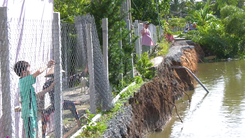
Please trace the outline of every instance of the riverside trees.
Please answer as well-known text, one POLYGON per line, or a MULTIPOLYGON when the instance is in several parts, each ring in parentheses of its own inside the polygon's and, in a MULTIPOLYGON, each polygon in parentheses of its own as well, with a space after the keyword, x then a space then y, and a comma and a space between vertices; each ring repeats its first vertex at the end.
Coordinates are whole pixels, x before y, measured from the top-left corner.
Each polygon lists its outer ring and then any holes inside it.
POLYGON ((221 16, 221 18, 214 18, 210 21, 204 22, 200 22, 203 24, 199 24, 198 31, 196 31, 194 36, 192 40, 200 44, 208 49, 214 53, 219 58, 231 58, 236 56, 240 56, 242 59, 245 54, 245 27, 244 29, 245 21, 245 14, 244 10, 237 7, 231 5, 227 5, 220 10, 221 16))

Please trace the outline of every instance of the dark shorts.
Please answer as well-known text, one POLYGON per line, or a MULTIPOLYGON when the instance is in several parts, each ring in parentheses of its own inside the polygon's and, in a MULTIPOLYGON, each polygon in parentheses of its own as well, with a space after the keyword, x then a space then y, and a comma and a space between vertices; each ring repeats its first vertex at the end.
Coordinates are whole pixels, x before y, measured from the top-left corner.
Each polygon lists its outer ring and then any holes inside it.
MULTIPOLYGON (((77 121, 79 118, 79 117, 76 111, 76 108, 74 102, 70 101, 64 100, 63 105, 63 109, 66 110, 70 110, 77 121)), ((52 106, 48 107, 48 109, 47 109, 42 113, 49 115, 53 112, 55 111, 54 105, 50 105, 52 106)))
POLYGON ((151 46, 142 45, 142 54, 146 52, 149 53, 150 51, 151 46))
POLYGON ((77 121, 79 118, 79 116, 78 116, 74 102, 70 101, 68 101, 64 100, 63 107, 64 110, 70 110, 77 121))

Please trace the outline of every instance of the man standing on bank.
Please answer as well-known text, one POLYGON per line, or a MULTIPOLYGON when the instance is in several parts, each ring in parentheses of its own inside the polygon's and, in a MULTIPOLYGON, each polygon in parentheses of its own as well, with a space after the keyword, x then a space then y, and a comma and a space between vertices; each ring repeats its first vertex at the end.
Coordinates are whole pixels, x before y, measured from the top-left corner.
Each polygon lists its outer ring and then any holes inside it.
POLYGON ((143 29, 141 30, 142 38, 142 54, 146 52, 148 53, 150 51, 150 47, 153 46, 154 46, 154 44, 151 37, 151 33, 148 28, 150 23, 147 21, 146 20, 143 24, 143 29))

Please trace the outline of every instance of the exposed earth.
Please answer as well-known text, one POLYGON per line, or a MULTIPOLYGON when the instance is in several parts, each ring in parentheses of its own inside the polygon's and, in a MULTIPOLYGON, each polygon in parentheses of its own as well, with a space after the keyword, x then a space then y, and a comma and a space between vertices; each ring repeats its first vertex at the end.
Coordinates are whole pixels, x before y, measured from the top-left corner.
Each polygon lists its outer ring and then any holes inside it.
POLYGON ((125 107, 125 113, 120 114, 114 119, 110 121, 109 126, 107 130, 104 134, 104 137, 113 137, 115 136, 121 138, 139 138, 143 137, 146 133, 157 131, 161 131, 162 126, 171 118, 173 109, 178 110, 175 108, 175 100, 179 99, 184 95, 186 90, 190 90, 194 89, 194 80, 192 76, 184 69, 173 69, 172 66, 183 66, 189 68, 194 74, 197 70, 197 65, 198 61, 204 57, 204 53, 199 45, 196 44, 191 41, 180 40, 172 44, 168 54, 163 59, 159 58, 162 62, 160 64, 158 63, 156 76, 149 82, 142 85, 137 93, 134 93, 134 97, 129 99, 129 107, 125 107))

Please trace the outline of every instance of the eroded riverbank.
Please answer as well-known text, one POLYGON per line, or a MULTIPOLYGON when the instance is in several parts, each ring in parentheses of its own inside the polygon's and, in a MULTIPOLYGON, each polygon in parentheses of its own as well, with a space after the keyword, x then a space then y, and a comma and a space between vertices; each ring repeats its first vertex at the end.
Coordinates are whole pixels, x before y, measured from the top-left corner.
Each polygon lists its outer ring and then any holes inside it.
POLYGON ((188 93, 191 98, 191 103, 187 102, 188 98, 186 97, 177 101, 178 112, 183 120, 182 124, 174 112, 171 119, 163 128, 163 132, 153 133, 147 136, 147 138, 191 138, 239 138, 245 137, 245 133, 243 129, 245 128, 245 84, 245 70, 244 72, 245 64, 245 60, 236 60, 238 61, 223 62, 207 63, 203 63, 198 65, 198 70, 197 75, 204 85, 209 89, 210 93, 206 95, 206 91, 197 83, 194 91, 189 91, 188 93))
POLYGON ((193 72, 197 72, 197 64, 200 58, 202 58, 204 55, 199 45, 197 45, 190 41, 181 41, 169 49, 169 54, 165 56, 163 61, 157 68, 157 74, 152 81, 147 83, 143 84, 138 92, 133 95, 135 96, 129 99, 129 105, 126 106, 127 110, 122 114, 118 117, 110 122, 109 127, 105 133, 104 132, 104 137, 123 137, 134 137, 132 138, 140 137, 149 132, 157 131, 161 130, 162 126, 171 118, 172 113, 175 104, 175 100, 183 96, 186 90, 194 90, 194 80, 186 70, 182 69, 175 70, 170 67, 175 66, 184 66, 189 68, 193 72), (116 123, 117 121, 117 125, 111 125, 116 123))

